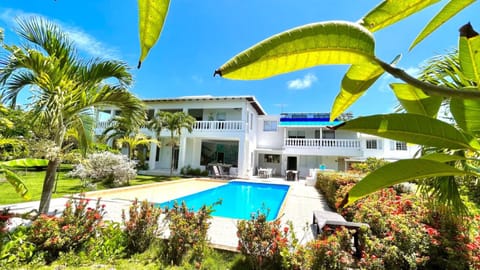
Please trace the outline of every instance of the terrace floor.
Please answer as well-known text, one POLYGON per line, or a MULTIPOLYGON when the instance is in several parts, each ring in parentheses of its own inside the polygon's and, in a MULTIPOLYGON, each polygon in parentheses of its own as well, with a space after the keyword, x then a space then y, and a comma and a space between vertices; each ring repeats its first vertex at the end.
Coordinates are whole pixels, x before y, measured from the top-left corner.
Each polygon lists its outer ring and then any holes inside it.
MULTIPOLYGON (((131 200, 135 198, 142 200, 146 199, 153 202, 162 202, 225 184, 227 181, 221 181, 201 179, 195 180, 183 180, 139 186, 90 192, 86 194, 87 198, 102 198, 102 203, 106 205, 107 212, 104 218, 110 220, 121 221, 122 208, 128 212, 128 208, 131 204, 131 200)), ((327 205, 322 195, 318 193, 314 187, 310 186, 306 186, 304 180, 296 181, 286 181, 282 178, 270 178, 266 181, 262 179, 253 178, 252 181, 265 183, 266 182, 288 184, 290 185, 290 189, 280 213, 280 219, 284 227, 287 221, 292 221, 297 238, 304 243, 314 238, 314 232, 312 229, 312 215, 314 210, 327 211, 331 211, 327 205)), ((238 243, 238 239, 236 235, 236 219, 217 217, 213 217, 209 231, 209 236, 211 244, 215 247, 230 250, 235 250, 238 243)), ((38 209, 39 201, 31 202, 0 206, 0 209, 7 207, 13 212, 20 213, 27 212, 33 209, 38 209)), ((50 209, 52 214, 53 213, 62 211, 68 198, 58 198, 51 201, 50 209)), ((15 220, 13 225, 20 223, 22 220, 15 220)), ((96 200, 93 200, 89 203, 94 206, 96 200)))

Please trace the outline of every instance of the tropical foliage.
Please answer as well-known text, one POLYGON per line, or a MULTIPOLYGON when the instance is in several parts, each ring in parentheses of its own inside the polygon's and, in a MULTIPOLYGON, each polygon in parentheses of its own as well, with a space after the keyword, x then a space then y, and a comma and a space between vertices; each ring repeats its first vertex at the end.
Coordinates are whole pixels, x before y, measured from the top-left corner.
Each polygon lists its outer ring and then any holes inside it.
MULTIPOLYGON (((126 64, 118 61, 95 59, 87 61, 78 58, 71 42, 58 26, 42 19, 19 20, 17 34, 26 41, 20 46, 3 44, 7 56, 0 66, 0 82, 4 100, 14 106, 18 95, 23 89, 34 89, 34 96, 30 106, 34 120, 42 124, 47 132, 48 139, 52 140, 58 149, 62 149, 67 131, 75 128, 80 138, 87 138, 90 126, 86 120, 90 118, 93 106, 116 106, 133 118, 144 118, 143 104, 127 90, 132 81, 132 77, 126 64)), ((47 212, 55 180, 56 171, 61 161, 60 156, 50 156, 39 209, 41 212, 47 212)))
MULTIPOLYGON (((433 198, 426 196, 417 196, 399 185, 394 187, 382 190, 357 201, 350 206, 342 209, 337 209, 347 220, 369 224, 370 229, 362 234, 362 242, 365 248, 361 260, 357 263, 365 269, 478 269, 478 255, 480 251, 478 229, 478 217, 454 215, 438 206, 433 198)), ((334 209, 340 204, 346 194, 359 180, 357 176, 341 173, 321 173, 318 178, 316 187, 324 195, 330 206, 334 209)), ((333 244, 329 242, 326 251, 337 255, 333 244)), ((476 207, 472 206, 473 213, 476 207)))
POLYGON ((43 159, 17 159, 15 160, 0 162, 0 182, 2 178, 9 182, 15 189, 15 191, 25 199, 29 199, 30 197, 28 193, 28 189, 21 177, 12 170, 14 168, 23 168, 40 167, 44 167, 48 165, 48 161, 43 159))
POLYGON ((175 136, 180 137, 185 128, 188 132, 192 132, 194 123, 195 123, 195 118, 182 111, 173 113, 166 111, 162 111, 157 114, 154 117, 149 123, 150 127, 157 136, 157 141, 160 141, 160 134, 162 130, 170 130, 170 139, 167 144, 171 146, 171 157, 170 176, 172 175, 175 163, 175 159, 174 150, 178 145, 178 140, 175 136))
MULTIPOLYGON (((392 139, 441 149, 441 153, 426 156, 418 159, 404 160, 388 164, 367 176, 348 193, 345 203, 349 204, 366 195, 397 183, 422 178, 464 176, 477 174, 476 162, 465 161, 475 159, 480 146, 477 135, 480 128, 478 121, 480 92, 478 88, 480 84, 480 61, 476 52, 480 49, 479 35, 469 23, 461 27, 458 52, 458 64, 449 65, 444 73, 449 73, 449 78, 441 77, 433 78, 426 76, 415 78, 395 66, 399 60, 399 56, 389 64, 377 57, 375 53, 375 41, 373 33, 399 21, 439 1, 412 1, 383 1, 357 22, 335 21, 319 22, 298 27, 278 34, 266 39, 238 54, 217 69, 214 73, 226 78, 247 80, 260 79, 319 65, 342 64, 351 65, 342 81, 340 90, 331 109, 331 119, 336 118, 368 90, 368 89, 385 71, 407 83, 392 85, 392 89, 407 112, 403 114, 374 115, 348 121, 335 128, 361 132, 392 139), (443 97, 448 97, 450 111, 458 127, 436 119, 443 97), (467 155, 457 155, 455 151, 467 153, 467 155)), ((411 49, 446 21, 475 1, 451 0, 444 7, 427 25, 412 44, 411 49)), ((441 196, 455 211, 463 208, 455 185, 448 185, 448 191, 441 196)), ((445 68, 438 64, 437 69, 445 68)))
POLYGON ((135 155, 135 149, 139 146, 144 145, 142 146, 147 146, 151 143, 156 143, 158 144, 156 140, 150 139, 147 138, 144 134, 138 133, 133 136, 125 136, 117 140, 117 144, 120 148, 123 146, 127 146, 128 150, 128 154, 127 156, 132 160, 134 159, 135 155))

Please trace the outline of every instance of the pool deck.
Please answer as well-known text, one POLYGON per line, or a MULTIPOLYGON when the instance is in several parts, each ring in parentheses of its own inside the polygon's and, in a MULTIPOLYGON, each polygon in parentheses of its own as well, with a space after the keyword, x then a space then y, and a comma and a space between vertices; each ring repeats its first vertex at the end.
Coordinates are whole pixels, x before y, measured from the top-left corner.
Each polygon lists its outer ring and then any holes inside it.
MULTIPOLYGON (((150 201, 161 202, 187 195, 211 188, 228 183, 226 181, 204 180, 182 180, 116 189, 114 193, 112 190, 106 190, 85 193, 87 198, 102 198, 102 203, 106 205, 107 212, 104 218, 110 220, 121 221, 122 208, 128 211, 132 199, 137 198, 140 200, 146 199, 150 201)), ((331 211, 327 205, 322 195, 318 193, 314 187, 305 185, 305 181, 303 180, 293 182, 284 180, 279 178, 269 178, 268 181, 260 179, 253 179, 250 181, 265 183, 289 184, 290 188, 283 206, 280 211, 282 226, 286 226, 287 221, 292 221, 296 235, 300 242, 304 243, 314 238, 314 232, 312 229, 312 217, 313 211, 331 211)), ((238 220, 229 218, 213 217, 209 231, 209 238, 212 246, 219 248, 230 250, 235 250, 238 243, 238 239, 236 235, 236 225, 238 220)), ((7 207, 13 212, 20 213, 24 213, 38 208, 39 202, 31 202, 6 205, 1 205, 0 209, 7 207)), ((50 206, 50 213, 61 212, 68 198, 60 198, 56 199, 52 199, 50 206)), ((93 207, 96 201, 93 200, 90 203, 93 207)), ((21 221, 16 219, 13 226, 21 221)))

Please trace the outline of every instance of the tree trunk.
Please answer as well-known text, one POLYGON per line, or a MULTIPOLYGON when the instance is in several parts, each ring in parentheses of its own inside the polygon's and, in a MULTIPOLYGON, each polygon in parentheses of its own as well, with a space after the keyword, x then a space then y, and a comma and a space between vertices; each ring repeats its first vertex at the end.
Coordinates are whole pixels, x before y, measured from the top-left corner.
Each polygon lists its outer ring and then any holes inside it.
POLYGON ((55 182, 57 169, 60 165, 60 161, 57 157, 56 159, 52 161, 52 160, 49 161, 44 181, 42 193, 40 203, 39 209, 39 213, 44 214, 48 213, 51 198, 55 182))
POLYGON ((171 150, 171 160, 170 173, 170 177, 171 177, 173 173, 174 159, 174 149, 175 145, 173 144, 172 143, 171 150))

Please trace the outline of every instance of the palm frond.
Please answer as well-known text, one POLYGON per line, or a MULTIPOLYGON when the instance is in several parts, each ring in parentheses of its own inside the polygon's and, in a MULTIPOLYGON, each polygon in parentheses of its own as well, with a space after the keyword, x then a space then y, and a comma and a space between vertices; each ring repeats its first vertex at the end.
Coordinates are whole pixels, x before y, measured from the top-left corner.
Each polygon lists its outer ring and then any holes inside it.
POLYGON ((110 60, 106 61, 102 61, 95 59, 90 62, 80 70, 81 80, 84 82, 88 82, 92 83, 97 84, 107 79, 114 78, 118 80, 120 86, 125 88, 130 85, 133 81, 132 75, 129 71, 129 68, 127 64, 121 61, 110 60))
POLYGON ((71 61, 70 59, 74 58, 75 50, 72 43, 64 32, 56 25, 44 19, 33 17, 35 18, 23 19, 17 20, 18 28, 16 31, 19 36, 24 38, 44 50, 49 55, 61 60, 63 65, 67 62, 71 61))

